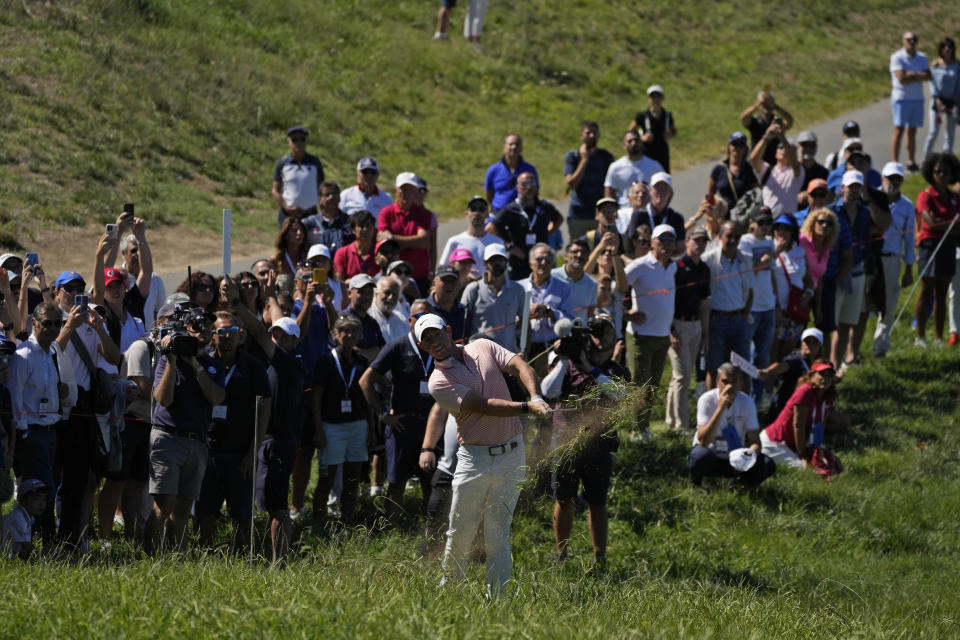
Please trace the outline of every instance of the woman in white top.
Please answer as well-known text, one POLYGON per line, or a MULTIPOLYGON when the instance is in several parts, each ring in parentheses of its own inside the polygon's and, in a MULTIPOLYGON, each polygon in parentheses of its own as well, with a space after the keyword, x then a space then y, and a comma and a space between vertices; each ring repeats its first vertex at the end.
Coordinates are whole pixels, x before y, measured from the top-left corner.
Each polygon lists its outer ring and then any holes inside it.
POLYGON ((791 287, 803 288, 802 301, 809 306, 812 302, 814 292, 812 279, 807 269, 804 248, 798 243, 799 231, 796 222, 792 215, 782 214, 773 221, 773 233, 776 256, 772 263, 772 270, 776 285, 776 328, 775 339, 771 354, 772 361, 779 362, 796 349, 802 333, 806 326, 790 318, 787 313, 791 287))

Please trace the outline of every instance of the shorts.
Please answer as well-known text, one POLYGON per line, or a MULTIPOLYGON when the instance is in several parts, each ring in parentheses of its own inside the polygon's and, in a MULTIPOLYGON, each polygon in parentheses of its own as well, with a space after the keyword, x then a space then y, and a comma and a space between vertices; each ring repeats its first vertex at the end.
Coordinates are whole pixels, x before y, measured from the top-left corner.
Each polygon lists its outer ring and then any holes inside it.
POLYGON ((152 429, 150 433, 149 474, 149 492, 153 495, 171 495, 190 500, 196 500, 199 496, 208 461, 208 448, 205 442, 198 440, 192 440, 164 432, 158 429, 152 429))
POLYGON ((452 8, 456 7, 457 3, 457 0, 442 0, 442 6, 446 8, 452 8))
POLYGON ((920 241, 917 250, 917 258, 918 274, 922 273, 924 278, 941 277, 952 277, 956 271, 956 242, 949 238, 943 242, 933 261, 933 265, 926 266, 932 257, 940 238, 930 238, 920 241))
POLYGON ((554 499, 561 502, 570 501, 577 497, 579 485, 582 481, 585 499, 589 505, 606 505, 613 469, 613 464, 610 453, 610 449, 604 442, 592 442, 586 444, 583 450, 579 452, 571 459, 558 462, 551 474, 551 488, 554 499))
MULTIPOLYGON (((386 458, 387 462, 387 479, 390 484, 406 483, 409 478, 415 475, 421 476, 419 464, 419 456, 423 443, 426 427, 425 419, 410 417, 405 417, 400 419, 404 429, 399 432, 395 432, 387 425, 385 429, 386 458)), ((422 474, 423 480, 429 480, 430 474, 422 474)))
POLYGON ((807 325, 802 325, 793 320, 784 311, 778 308, 776 322, 776 339, 780 341, 791 341, 799 343, 802 333, 805 329, 807 325))
POLYGON ((292 443, 285 446, 268 435, 263 441, 258 454, 256 489, 256 497, 258 508, 271 513, 281 511, 285 513, 288 507, 288 498, 294 459, 296 454, 295 447, 292 443))
POLYGON ((231 517, 236 522, 248 522, 252 516, 253 478, 249 475, 242 475, 240 466, 246 453, 211 451, 206 472, 203 479, 200 495, 196 505, 195 514, 197 520, 218 515, 225 500, 231 517))
POLYGON ((367 420, 360 420, 341 424, 324 422, 323 426, 326 439, 326 446, 319 456, 320 464, 328 466, 338 465, 344 462, 364 462, 368 460, 367 445, 367 420))
POLYGON ((924 100, 894 100, 891 102, 893 115, 893 125, 896 127, 906 127, 919 128, 923 126, 924 118, 924 100))
POLYGON ((864 308, 865 282, 865 276, 862 271, 857 275, 850 275, 851 291, 847 291, 843 283, 838 283, 836 290, 836 324, 856 325, 864 308))
POLYGON ((106 474, 109 480, 120 482, 131 480, 139 482, 146 482, 149 475, 149 448, 151 428, 149 424, 140 420, 128 417, 125 421, 124 429, 121 434, 122 450, 122 466, 120 470, 106 474))

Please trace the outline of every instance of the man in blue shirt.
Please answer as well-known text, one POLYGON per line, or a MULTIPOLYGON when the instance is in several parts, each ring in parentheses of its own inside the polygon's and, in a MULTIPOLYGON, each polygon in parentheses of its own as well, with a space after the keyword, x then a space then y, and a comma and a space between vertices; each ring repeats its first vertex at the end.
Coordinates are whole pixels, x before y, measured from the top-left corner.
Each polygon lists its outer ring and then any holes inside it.
POLYGON ((614 158, 612 153, 597 146, 599 135, 599 126, 596 122, 587 120, 581 124, 580 135, 582 142, 579 148, 567 151, 564 161, 564 174, 570 193, 570 203, 567 220, 570 238, 579 238, 594 228, 594 220, 597 201, 604 196, 603 183, 608 169, 614 158))
POLYGON ((571 310, 576 318, 580 319, 585 328, 591 311, 597 305, 598 287, 595 280, 584 272, 584 267, 589 254, 589 250, 586 240, 575 240, 567 245, 564 256, 565 262, 563 266, 554 268, 551 272, 551 277, 564 282, 569 285, 571 290, 568 301, 571 310))
POLYGON ((520 174, 530 172, 538 182, 537 168, 522 159, 522 140, 519 135, 510 133, 505 137, 503 147, 503 156, 500 161, 490 166, 487 171, 484 184, 486 200, 491 203, 492 212, 495 213, 517 198, 517 179, 520 174))

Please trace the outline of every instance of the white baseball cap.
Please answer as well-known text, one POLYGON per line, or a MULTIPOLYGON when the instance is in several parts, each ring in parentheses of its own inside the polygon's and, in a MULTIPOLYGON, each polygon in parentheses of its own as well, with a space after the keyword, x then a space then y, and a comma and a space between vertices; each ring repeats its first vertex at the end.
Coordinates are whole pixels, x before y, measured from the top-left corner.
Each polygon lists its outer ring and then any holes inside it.
POLYGON ((882 170, 882 177, 888 177, 894 175, 902 177, 906 174, 905 173, 904 168, 902 164, 897 162, 887 162, 884 166, 882 170))
POLYGON ((281 317, 274 322, 271 326, 271 329, 275 328, 279 328, 287 334, 299 338, 300 336, 300 328, 292 318, 286 317, 281 317))
POLYGON ((821 330, 812 327, 804 330, 801 336, 801 341, 802 341, 809 337, 812 337, 818 340, 822 346, 823 342, 823 334, 821 330))
POLYGON ((848 138, 842 143, 840 152, 842 156, 850 146, 855 145, 859 145, 862 150, 863 145, 861 139, 857 137, 851 137, 853 138, 848 138))
POLYGON ((322 256, 331 259, 330 250, 326 245, 318 243, 311 246, 308 252, 307 257, 307 261, 317 256, 322 256))
POLYGON ((855 170, 848 170, 843 175, 842 182, 842 186, 849 186, 855 184, 864 185, 864 178, 862 172, 855 170))
POLYGON ((422 335, 425 330, 433 328, 436 329, 443 329, 447 326, 445 321, 438 314, 431 314, 427 313, 420 317, 416 322, 414 326, 414 330, 415 336, 418 342, 422 342, 422 335))
POLYGON ((649 96, 654 93, 660 93, 661 95, 665 95, 663 88, 660 85, 656 84, 652 85, 646 89, 646 94, 649 96))
POLYGON ((665 183, 672 188, 672 178, 667 172, 661 171, 655 173, 651 178, 650 182, 650 186, 653 187, 662 182, 665 183))
POLYGON ((500 256, 507 259, 508 257, 504 244, 495 243, 485 247, 483 255, 483 261, 486 262, 491 258, 496 256, 500 256))
POLYGON ((656 226, 653 230, 652 234, 652 238, 655 239, 659 238, 664 235, 670 235, 675 240, 677 236, 677 232, 671 225, 667 224, 661 224, 656 226))
POLYGON ((411 172, 403 172, 396 176, 395 185, 398 189, 404 185, 410 185, 420 189, 420 183, 415 173, 411 172))

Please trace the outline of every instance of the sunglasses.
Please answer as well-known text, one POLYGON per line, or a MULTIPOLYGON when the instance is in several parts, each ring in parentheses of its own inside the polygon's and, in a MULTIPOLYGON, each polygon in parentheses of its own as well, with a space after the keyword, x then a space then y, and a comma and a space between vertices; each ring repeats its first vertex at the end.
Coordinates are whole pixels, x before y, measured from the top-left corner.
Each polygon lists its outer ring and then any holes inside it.
POLYGON ((213 286, 206 284, 198 284, 194 286, 194 291, 199 292, 207 293, 213 291, 213 286))
POLYGON ((616 255, 616 251, 611 249, 606 250, 602 251, 602 255, 606 255, 611 256, 616 255))
POLYGON ((812 197, 819 198, 825 198, 827 195, 827 190, 823 189, 816 189, 810 194, 812 197))
POLYGON ((65 291, 69 293, 76 294, 83 293, 85 289, 85 282, 77 285, 65 285, 61 288, 65 291))
POLYGON ((240 332, 240 328, 236 326, 230 327, 221 327, 216 330, 217 335, 222 336, 235 336, 240 332))
POLYGON ((393 273, 402 276, 410 276, 412 275, 412 271, 408 270, 410 269, 395 269, 391 272, 393 273))
POLYGON ((301 136, 295 136, 290 138, 291 141, 295 143, 301 143, 305 142, 306 138, 307 137, 301 136))
POLYGON ((379 171, 375 169, 363 169, 362 171, 361 169, 361 174, 366 175, 378 175, 379 171))
POLYGON ((833 222, 831 220, 827 219, 818 219, 817 221, 816 219, 816 224, 827 227, 831 227, 833 226, 833 222))
POLYGON ((257 288, 259 283, 255 281, 246 280, 240 283, 240 288, 250 289, 257 288))
POLYGON ((39 325, 45 329, 54 328, 60 329, 64 324, 63 320, 43 320, 41 321, 37 321, 39 325))
POLYGON ((257 273, 255 275, 259 278, 266 278, 269 274, 269 270, 264 270, 257 273))
POLYGON ((517 185, 524 186, 532 186, 536 185, 536 182, 532 181, 522 181, 517 183, 519 184, 517 185))
POLYGON ((551 257, 547 256, 540 256, 535 258, 534 257, 534 262, 539 263, 546 263, 554 261, 551 257))
POLYGON ((771 219, 765 219, 763 220, 758 220, 757 223, 760 226, 769 226, 773 223, 771 219))
POLYGON ((139 250, 137 247, 131 247, 128 251, 129 254, 134 255, 138 254, 139 250))

